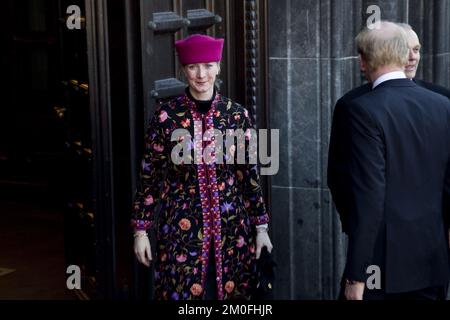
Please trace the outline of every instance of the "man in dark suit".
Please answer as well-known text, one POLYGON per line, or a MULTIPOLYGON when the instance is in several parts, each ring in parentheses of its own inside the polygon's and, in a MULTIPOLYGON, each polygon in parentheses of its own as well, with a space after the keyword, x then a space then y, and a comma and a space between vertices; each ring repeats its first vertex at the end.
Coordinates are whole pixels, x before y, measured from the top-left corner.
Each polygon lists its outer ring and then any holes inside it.
POLYGON ((328 183, 338 212, 346 217, 345 230, 349 237, 347 260, 343 278, 345 282, 345 298, 350 299, 442 299, 449 279, 450 270, 444 217, 450 217, 449 201, 450 197, 450 102, 446 97, 423 88, 406 78, 404 66, 408 63, 409 50, 406 31, 394 23, 382 22, 379 29, 365 29, 357 37, 358 49, 361 55, 361 63, 372 86, 371 91, 357 97, 343 101, 335 111, 330 146, 328 174, 328 183), (381 288, 374 290, 365 287, 369 265, 381 269, 381 288))
MULTIPOLYGON (((416 33, 409 24, 401 23, 397 24, 406 31, 409 50, 408 61, 405 67, 405 73, 406 77, 414 81, 417 85, 445 96, 450 100, 450 90, 442 86, 436 85, 416 78, 416 75, 421 58, 421 44, 416 33)), ((372 90, 372 83, 368 82, 348 92, 338 100, 335 106, 334 118, 338 118, 341 114, 340 109, 352 100, 365 94, 372 90)), ((341 133, 346 132, 338 125, 342 123, 339 119, 333 119, 331 134, 332 139, 334 139, 341 133)), ((338 210, 339 215, 343 232, 347 233, 347 216, 344 215, 349 210, 338 210)), ((330 156, 338 156, 341 154, 340 150, 330 150, 330 156)), ((339 146, 331 142, 330 143, 330 148, 338 148, 339 146)), ((365 72, 365 66, 361 64, 361 72, 365 72)), ((329 158, 329 162, 336 162, 337 159, 329 158)), ((338 199, 342 199, 342 197, 338 197, 338 199)), ((449 239, 450 237, 450 230, 449 232, 449 239)), ((343 206, 337 206, 338 208, 343 206)))

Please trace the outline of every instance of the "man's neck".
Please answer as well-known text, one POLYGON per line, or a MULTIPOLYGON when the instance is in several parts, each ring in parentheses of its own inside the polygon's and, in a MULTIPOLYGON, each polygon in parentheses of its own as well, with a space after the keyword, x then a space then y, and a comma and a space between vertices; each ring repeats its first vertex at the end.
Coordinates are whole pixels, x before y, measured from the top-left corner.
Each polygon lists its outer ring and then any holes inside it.
POLYGON ((377 79, 383 75, 388 73, 401 71, 399 72, 404 72, 404 68, 403 68, 396 66, 383 66, 370 73, 370 80, 372 83, 377 79))

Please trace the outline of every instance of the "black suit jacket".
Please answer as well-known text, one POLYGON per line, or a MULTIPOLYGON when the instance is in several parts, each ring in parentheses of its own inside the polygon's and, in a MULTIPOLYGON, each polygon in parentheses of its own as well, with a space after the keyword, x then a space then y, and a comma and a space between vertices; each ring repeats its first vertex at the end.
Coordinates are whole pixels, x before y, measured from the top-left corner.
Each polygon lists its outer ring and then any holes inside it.
MULTIPOLYGON (((331 130, 330 143, 328 162, 328 169, 330 172, 330 167, 337 166, 341 163, 346 163, 339 158, 343 155, 343 145, 334 142, 336 140, 345 141, 349 138, 345 138, 346 131, 340 118, 344 113, 340 110, 346 107, 347 104, 354 99, 372 91, 372 83, 367 83, 353 89, 340 98, 335 105, 331 130)), ((349 200, 345 200, 345 194, 344 190, 339 188, 342 182, 338 181, 341 177, 328 173, 328 185, 334 185, 334 188, 330 188, 332 192, 333 199, 341 221, 342 231, 346 233, 348 232, 348 215, 347 217, 348 209, 345 207, 349 200)), ((445 96, 450 100, 450 90, 442 86, 437 85, 418 79, 412 80, 418 85, 427 89, 445 96)), ((450 227, 450 217, 445 221, 448 228, 450 227)), ((446 204, 446 199, 444 199, 444 205, 450 205, 450 204, 446 204)))
POLYGON ((329 186, 338 210, 344 210, 346 218, 346 230, 349 240, 345 277, 354 280, 365 281, 367 277, 366 270, 369 265, 379 265, 384 276, 384 288, 387 293, 404 292, 446 284, 449 278, 448 244, 445 233, 444 216, 450 216, 449 208, 443 209, 442 199, 450 199, 450 101, 443 96, 418 86, 408 79, 398 79, 384 82, 368 93, 336 106, 333 122, 334 133, 339 130, 337 136, 331 136, 328 174, 329 186))
POLYGON ((341 171, 346 170, 346 160, 344 156, 345 155, 347 146, 343 141, 349 141, 348 132, 346 129, 346 124, 344 118, 345 114, 344 110, 352 100, 372 91, 372 83, 366 83, 348 92, 337 101, 334 109, 329 146, 328 163, 328 184, 333 197, 334 202, 340 218, 343 232, 348 233, 348 225, 349 199, 346 199, 346 191, 339 186, 344 184, 343 176, 339 175, 333 174, 334 171, 341 171))
POLYGON ((427 89, 445 96, 449 99, 450 99, 450 90, 442 86, 437 85, 417 79, 414 79, 414 82, 418 85, 427 89))

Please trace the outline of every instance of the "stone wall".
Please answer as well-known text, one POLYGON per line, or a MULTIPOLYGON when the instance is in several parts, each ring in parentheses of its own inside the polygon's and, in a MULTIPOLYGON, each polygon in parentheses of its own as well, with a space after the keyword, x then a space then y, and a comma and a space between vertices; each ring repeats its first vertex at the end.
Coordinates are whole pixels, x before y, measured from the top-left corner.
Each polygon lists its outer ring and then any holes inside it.
POLYGON ((363 79, 360 72, 354 38, 370 15, 366 13, 367 6, 375 4, 381 7, 381 19, 410 23, 416 31, 423 44, 422 61, 417 77, 450 87, 450 0, 385 0, 381 1, 343 0, 268 0, 269 36, 269 75, 270 119, 271 127, 280 129, 280 169, 278 174, 272 177, 272 235, 275 248, 274 254, 278 263, 276 289, 276 299, 332 299, 336 297, 344 265, 346 239, 341 233, 339 219, 334 209, 326 181, 328 144, 333 108, 337 99, 350 89, 360 85, 363 79))

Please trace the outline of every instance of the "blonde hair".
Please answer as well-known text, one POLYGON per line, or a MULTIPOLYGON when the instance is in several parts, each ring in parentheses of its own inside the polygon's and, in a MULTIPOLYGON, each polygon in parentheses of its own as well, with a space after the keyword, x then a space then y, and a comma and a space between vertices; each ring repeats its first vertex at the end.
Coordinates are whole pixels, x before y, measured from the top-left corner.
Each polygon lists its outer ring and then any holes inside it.
POLYGON ((405 29, 406 30, 413 30, 412 26, 406 23, 397 23, 397 25, 405 29))
POLYGON ((405 29, 394 23, 386 21, 382 21, 380 24, 380 28, 374 29, 364 28, 356 37, 356 41, 358 52, 364 59, 368 71, 374 71, 381 67, 393 65, 403 68, 407 64, 409 51, 407 36, 405 29))

